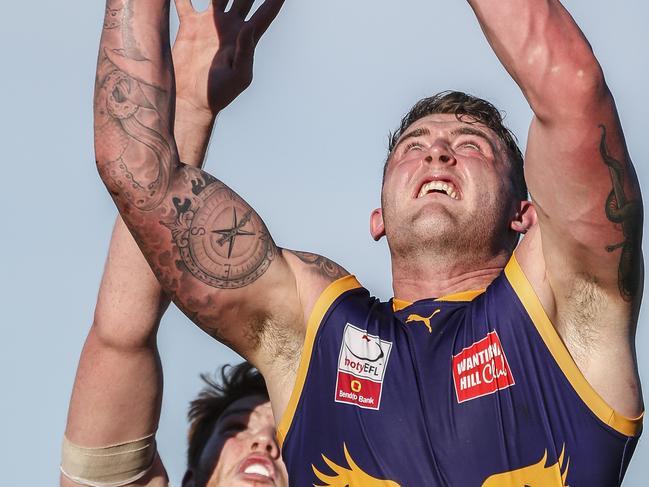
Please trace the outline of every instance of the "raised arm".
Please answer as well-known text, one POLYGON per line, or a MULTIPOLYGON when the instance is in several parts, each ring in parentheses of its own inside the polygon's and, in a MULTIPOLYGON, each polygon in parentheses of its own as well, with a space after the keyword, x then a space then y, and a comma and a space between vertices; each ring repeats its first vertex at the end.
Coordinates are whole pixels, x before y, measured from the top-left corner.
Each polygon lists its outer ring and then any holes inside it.
MULTIPOLYGON (((170 61, 168 42, 168 1, 157 0, 148 2, 123 1, 121 26, 116 29, 103 28, 95 98, 95 142, 98 169, 125 221, 164 288, 184 312, 206 332, 233 347, 266 374, 287 340, 302 339, 305 312, 319 292, 342 271, 337 268, 333 276, 316 272, 316 266, 307 264, 296 255, 278 248, 257 213, 235 192, 207 173, 182 164, 179 160, 171 128, 174 77, 170 61)), ((249 21, 262 23, 275 15, 282 0, 266 0, 249 21)), ((253 45, 261 31, 254 29, 247 34, 250 41, 238 44, 237 51, 253 45)), ((215 8, 223 10, 228 2, 215 1, 215 8)), ((230 61, 236 63, 236 53, 230 61)))
MULTIPOLYGON (((170 303, 122 220, 119 216, 113 234, 95 312, 95 319, 88 336, 81 356, 69 411, 66 438, 76 445, 87 447, 103 447, 149 436, 157 430, 162 394, 162 371, 156 345, 156 334, 161 316, 170 303)), ((242 23, 239 18, 220 16, 218 31, 214 19, 215 10, 212 6, 202 13, 195 12, 189 0, 177 0, 176 4, 180 19, 179 33, 174 44, 173 57, 176 70, 184 73, 176 85, 177 101, 175 116, 175 130, 180 158, 190 165, 201 167, 216 114, 249 85, 253 51, 241 52, 238 65, 223 66, 217 74, 208 80, 208 74, 214 58, 227 56, 236 46, 240 36, 242 23), (208 93, 215 100, 219 103, 208 103, 208 93)), ((136 485, 167 486, 166 472, 157 454, 153 467, 136 485)), ((80 485, 62 475, 61 487, 80 485)))
POLYGON ((641 404, 635 364, 633 338, 642 289, 642 204, 639 186, 625 143, 613 98, 605 82, 602 70, 588 42, 571 16, 558 0, 469 0, 495 53, 522 90, 534 113, 529 135, 525 160, 525 175, 540 225, 530 232, 517 251, 517 255, 551 318, 586 377, 600 394, 615 408, 630 415, 637 414, 641 404))
MULTIPOLYGON (((94 321, 87 338, 81 355, 69 410, 65 437, 74 444, 86 448, 99 448, 131 441, 150 436, 157 430, 162 396, 162 371, 156 344, 156 333, 160 319, 169 304, 154 276, 122 221, 118 218, 114 230, 96 307, 94 321)), ((140 485, 167 486, 166 472, 156 454, 154 466, 140 485)), ((62 462, 62 471, 74 478, 84 478, 72 462, 72 449, 68 448, 62 462)), ((61 487, 81 485, 68 478, 61 476, 61 487)))

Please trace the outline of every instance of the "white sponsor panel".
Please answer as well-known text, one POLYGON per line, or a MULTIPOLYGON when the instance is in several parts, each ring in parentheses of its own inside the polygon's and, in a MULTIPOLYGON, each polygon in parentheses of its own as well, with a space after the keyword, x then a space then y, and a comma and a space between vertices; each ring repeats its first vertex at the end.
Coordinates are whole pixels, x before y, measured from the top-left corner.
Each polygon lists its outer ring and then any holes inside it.
POLYGON ((379 410, 383 380, 392 345, 392 343, 381 339, 377 336, 370 335, 365 331, 353 325, 347 323, 345 328, 339 356, 335 401, 355 405, 361 408, 379 410))
POLYGON ((382 381, 392 345, 392 343, 387 341, 381 340, 378 336, 370 335, 365 331, 351 324, 347 323, 344 331, 344 335, 339 358, 339 370, 350 373, 356 376, 376 381, 382 381))

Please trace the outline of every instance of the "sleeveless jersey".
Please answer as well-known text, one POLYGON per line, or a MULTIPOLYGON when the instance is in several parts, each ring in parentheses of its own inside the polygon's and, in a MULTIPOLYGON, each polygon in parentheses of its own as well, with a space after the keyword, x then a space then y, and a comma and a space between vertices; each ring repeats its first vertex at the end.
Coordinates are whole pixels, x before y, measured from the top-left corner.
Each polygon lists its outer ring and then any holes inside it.
POLYGON ((321 295, 310 318, 296 383, 288 406, 277 430, 292 486, 338 486, 342 487, 405 486, 611 486, 620 484, 641 430, 642 418, 626 418, 612 410, 585 380, 548 318, 514 256, 502 274, 484 291, 424 300, 409 304, 395 300, 385 303, 371 297, 352 275, 334 282, 321 295))

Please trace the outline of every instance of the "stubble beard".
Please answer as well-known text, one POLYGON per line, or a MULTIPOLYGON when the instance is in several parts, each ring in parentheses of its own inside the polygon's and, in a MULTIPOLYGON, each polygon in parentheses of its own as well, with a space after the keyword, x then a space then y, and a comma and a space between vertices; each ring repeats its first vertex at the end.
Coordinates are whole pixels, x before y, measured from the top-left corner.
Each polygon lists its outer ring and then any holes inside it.
POLYGON ((411 220, 391 228, 385 227, 393 260, 398 260, 414 270, 418 267, 424 265, 463 267, 470 269, 478 268, 488 262, 506 247, 505 239, 509 220, 502 201, 492 202, 483 201, 478 207, 486 210, 470 214, 465 213, 459 215, 443 210, 436 216, 417 214, 411 220))

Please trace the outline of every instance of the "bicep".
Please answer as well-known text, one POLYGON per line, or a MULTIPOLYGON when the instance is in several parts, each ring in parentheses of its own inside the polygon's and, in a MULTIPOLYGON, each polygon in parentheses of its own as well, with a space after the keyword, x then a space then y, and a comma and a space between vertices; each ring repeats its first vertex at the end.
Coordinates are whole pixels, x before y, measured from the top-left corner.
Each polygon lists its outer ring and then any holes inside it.
POLYGON ((180 164, 172 173, 169 189, 154 209, 141 210, 118 202, 126 222, 162 286, 184 312, 207 333, 231 346, 238 352, 250 357, 259 349, 260 341, 251 339, 267 320, 271 320, 276 314, 291 320, 299 315, 299 305, 294 276, 257 212, 228 186, 201 170, 180 164))
POLYGON ((587 276, 594 279, 605 288, 618 288, 622 298, 629 300, 638 293, 641 264, 641 251, 642 205, 638 182, 626 146, 612 96, 606 88, 598 93, 594 92, 589 102, 576 104, 573 110, 564 109, 554 117, 535 118, 530 129, 526 158, 526 180, 538 214, 544 257, 549 274, 568 280, 575 276, 587 276))

